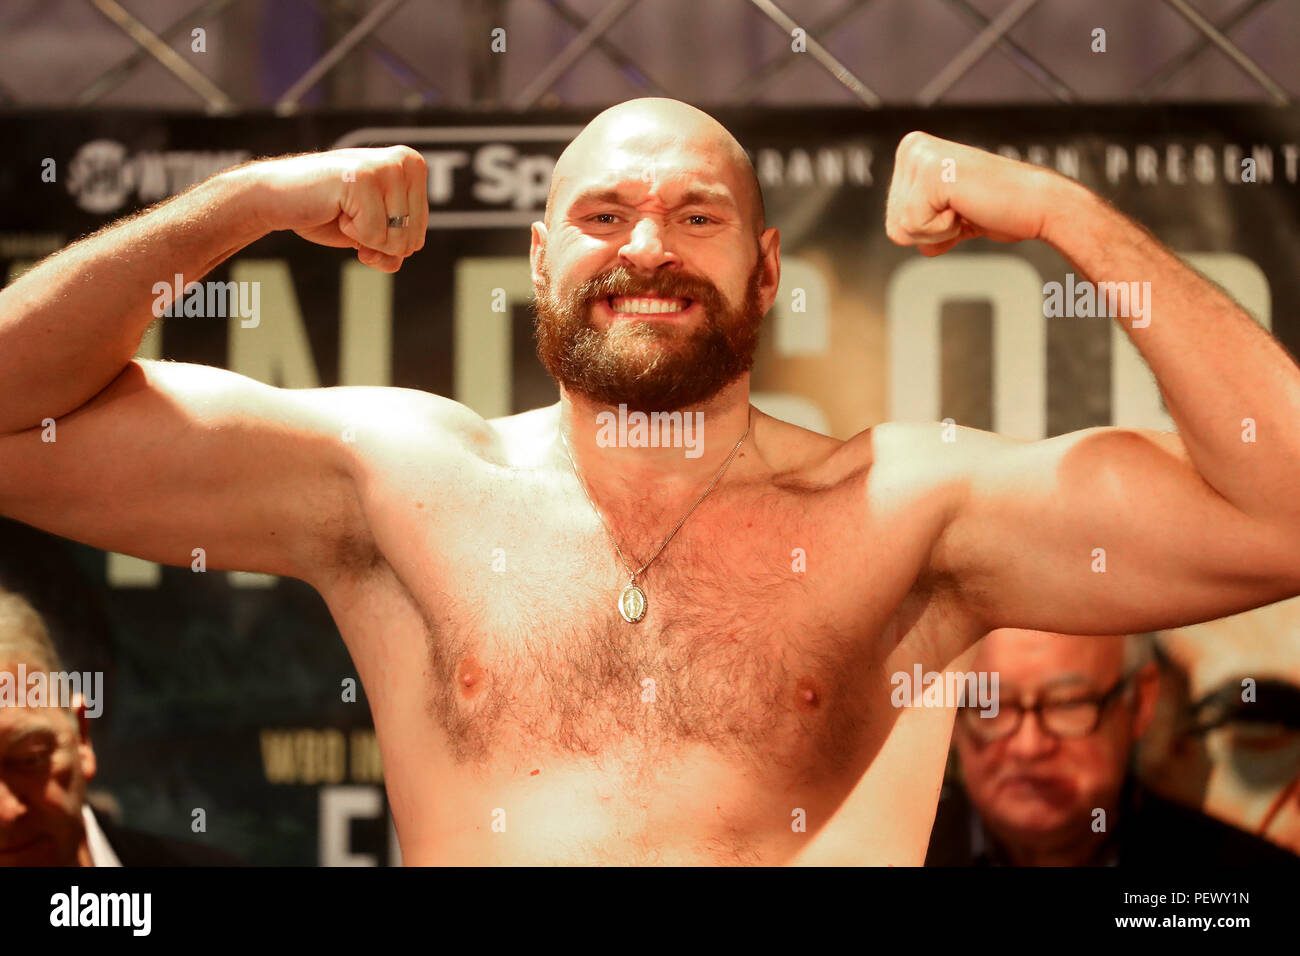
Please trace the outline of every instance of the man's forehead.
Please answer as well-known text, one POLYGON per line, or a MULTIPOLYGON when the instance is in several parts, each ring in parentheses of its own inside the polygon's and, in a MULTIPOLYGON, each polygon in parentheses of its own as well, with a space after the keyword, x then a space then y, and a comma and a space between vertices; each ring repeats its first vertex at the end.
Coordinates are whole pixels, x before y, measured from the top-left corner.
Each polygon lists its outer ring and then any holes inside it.
POLYGON ((0 706, 0 744, 7 746, 15 746, 28 741, 36 741, 57 737, 60 731, 65 729, 66 719, 66 712, 54 707, 18 707, 0 706))
POLYGON ((566 206, 576 196, 596 190, 619 190, 644 197, 651 193, 665 197, 689 191, 713 192, 719 200, 739 205, 742 185, 741 174, 722 152, 709 148, 707 143, 695 143, 679 137, 635 137, 588 144, 562 157, 555 170, 555 197, 566 206))
POLYGON ((47 703, 43 706, 33 706, 28 694, 29 688, 19 678, 24 677, 29 680, 33 673, 42 672, 42 665, 32 660, 16 660, 6 659, 0 662, 0 678, 7 686, 5 693, 22 698, 22 706, 17 701, 0 703, 0 738, 8 745, 42 735, 62 731, 70 716, 68 711, 56 705, 47 703), (20 665, 24 670, 20 675, 20 665))
POLYGON ((563 184, 561 193, 563 201, 570 202, 577 199, 607 196, 629 201, 641 201, 654 197, 670 203, 688 196, 695 201, 711 201, 736 205, 736 193, 732 185, 721 179, 711 170, 687 164, 648 162, 642 157, 615 157, 601 169, 573 177, 563 184))
POLYGON ((1068 674, 1080 677, 1104 677, 1121 663, 1123 655, 1123 638, 1114 636, 1083 636, 1005 629, 989 634, 982 644, 977 659, 979 665, 992 666, 1026 678, 1032 675, 1047 681, 1068 674))

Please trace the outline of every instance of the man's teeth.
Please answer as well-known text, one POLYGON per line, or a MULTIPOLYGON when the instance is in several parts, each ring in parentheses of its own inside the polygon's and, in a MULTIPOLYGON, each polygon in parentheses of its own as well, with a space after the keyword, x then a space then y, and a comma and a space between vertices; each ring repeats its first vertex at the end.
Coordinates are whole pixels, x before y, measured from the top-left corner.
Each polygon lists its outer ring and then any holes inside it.
POLYGON ((656 314, 681 312, 688 304, 687 300, 677 299, 613 297, 610 300, 611 307, 616 313, 631 314, 656 314))

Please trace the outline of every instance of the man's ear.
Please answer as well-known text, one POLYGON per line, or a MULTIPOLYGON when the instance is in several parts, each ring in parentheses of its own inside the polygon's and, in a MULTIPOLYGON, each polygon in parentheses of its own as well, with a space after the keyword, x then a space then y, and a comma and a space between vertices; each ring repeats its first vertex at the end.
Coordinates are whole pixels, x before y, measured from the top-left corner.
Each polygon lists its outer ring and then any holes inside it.
POLYGON ((763 314, 771 308, 775 301, 779 287, 781 270, 780 259, 780 241, 779 230, 775 227, 768 227, 758 238, 758 254, 764 261, 764 279, 762 289, 763 314))
POLYGON ((97 760, 94 752, 89 730, 90 725, 84 696, 79 693, 73 696, 72 703, 72 708, 76 723, 78 732, 77 750, 83 778, 87 781, 93 779, 97 772, 97 760))
POLYGON ((545 256, 545 248, 548 236, 548 231, 546 225, 540 221, 532 223, 530 234, 530 263, 531 277, 536 294, 540 295, 544 284, 542 274, 542 266, 545 256))

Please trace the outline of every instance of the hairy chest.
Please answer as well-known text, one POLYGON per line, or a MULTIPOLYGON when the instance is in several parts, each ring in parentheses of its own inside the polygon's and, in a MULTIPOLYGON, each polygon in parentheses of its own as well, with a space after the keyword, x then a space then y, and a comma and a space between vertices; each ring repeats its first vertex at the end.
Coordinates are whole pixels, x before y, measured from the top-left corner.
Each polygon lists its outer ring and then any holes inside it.
POLYGON ((796 779, 841 771, 859 761, 872 732, 889 721, 880 631, 909 580, 905 569, 879 560, 874 582, 862 582, 853 550, 867 545, 860 534, 847 534, 845 506, 834 494, 722 496, 697 512, 640 580, 648 598, 645 617, 635 625, 622 620, 616 602, 628 578, 598 522, 578 504, 531 513, 503 507, 499 495, 477 512, 475 521, 421 566, 412 589, 424 612, 429 716, 443 733, 455 760, 463 764, 525 763, 554 756, 634 763, 640 772, 670 764, 676 755, 700 748, 745 765, 783 768, 796 779))

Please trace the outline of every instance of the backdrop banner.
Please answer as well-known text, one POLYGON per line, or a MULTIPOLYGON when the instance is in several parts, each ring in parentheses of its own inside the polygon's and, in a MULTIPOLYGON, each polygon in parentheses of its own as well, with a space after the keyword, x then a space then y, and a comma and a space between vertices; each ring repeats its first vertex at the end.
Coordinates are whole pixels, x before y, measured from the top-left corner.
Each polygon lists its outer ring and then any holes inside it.
MULTIPOLYGON (((883 229, 884 206, 898 140, 914 128, 1051 167, 1107 198, 1231 293, 1294 354, 1300 354, 1300 112, 1261 106, 950 108, 923 111, 761 110, 716 113, 750 152, 764 190, 768 222, 781 230, 782 280, 754 369, 755 404, 774 415, 843 438, 887 419, 946 419, 1031 440, 1098 424, 1173 428, 1151 376, 1113 319, 1079 313, 1071 265, 1044 243, 1005 245, 979 239, 933 260, 891 244, 883 229)), ((0 276, 10 280, 68 243, 248 159, 344 146, 410 144, 427 158, 430 217, 427 245, 392 276, 361 267, 351 252, 315 246, 290 233, 274 234, 245 249, 206 278, 226 285, 217 296, 185 296, 186 309, 153 325, 141 356, 219 365, 280 386, 396 385, 449 395, 489 418, 551 403, 558 393, 534 354, 528 226, 541 218, 553 162, 590 114, 332 113, 283 118, 264 113, 230 117, 99 111, 0 114, 7 159, 0 167, 0 276)), ((304 583, 249 574, 166 568, 28 532, 11 524, 3 530, 0 583, 28 590, 48 617, 72 669, 104 670, 109 679, 103 714, 92 730, 101 768, 92 788, 130 826, 219 846, 257 864, 387 864, 398 860, 365 693, 324 604, 304 583)), ((1300 684, 1300 614, 1258 617, 1269 641, 1240 641, 1234 665, 1300 684)))

